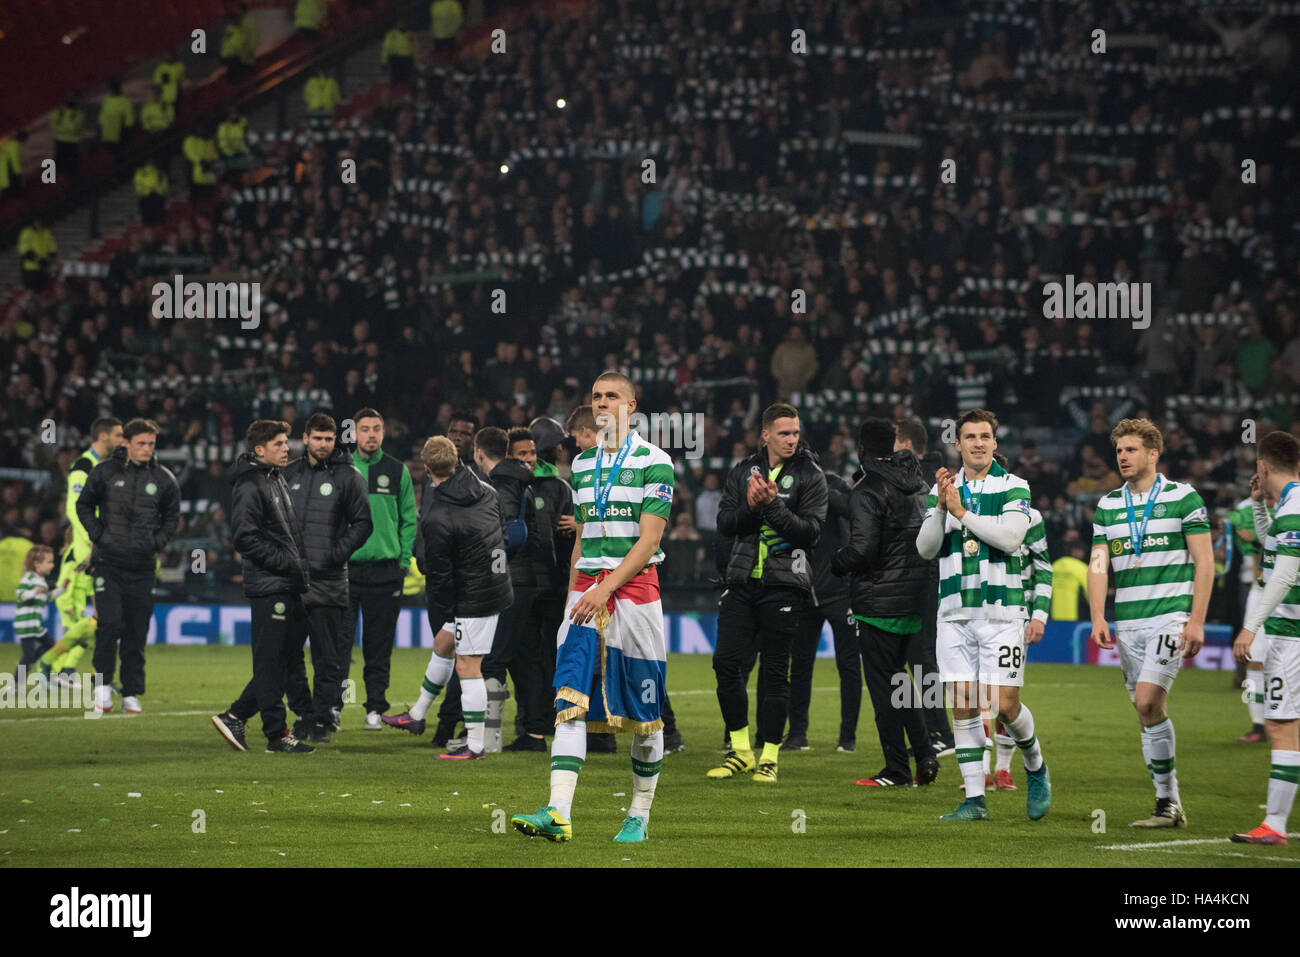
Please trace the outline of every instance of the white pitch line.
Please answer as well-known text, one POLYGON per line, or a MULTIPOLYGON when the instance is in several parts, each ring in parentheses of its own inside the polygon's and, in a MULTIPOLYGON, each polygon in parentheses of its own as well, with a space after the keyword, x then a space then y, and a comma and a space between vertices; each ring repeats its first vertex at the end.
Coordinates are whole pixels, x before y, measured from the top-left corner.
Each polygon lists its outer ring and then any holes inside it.
MULTIPOLYGON (((1213 839, 1189 839, 1131 844, 1101 845, 1096 849, 1121 850, 1138 850, 1159 849, 1178 846, 1216 844, 1231 843, 1229 838, 1217 838, 1213 839)), ((1288 833, 1288 838, 1300 837, 1298 833, 1288 833)))
POLYGON ((147 716, 154 717, 189 717, 203 715, 211 715, 218 712, 212 709, 194 711, 144 712, 139 715, 129 715, 118 712, 113 712, 101 715, 97 718, 86 718, 82 712, 70 715, 63 715, 0 719, 0 724, 64 720, 95 721, 110 719, 142 718, 147 716))

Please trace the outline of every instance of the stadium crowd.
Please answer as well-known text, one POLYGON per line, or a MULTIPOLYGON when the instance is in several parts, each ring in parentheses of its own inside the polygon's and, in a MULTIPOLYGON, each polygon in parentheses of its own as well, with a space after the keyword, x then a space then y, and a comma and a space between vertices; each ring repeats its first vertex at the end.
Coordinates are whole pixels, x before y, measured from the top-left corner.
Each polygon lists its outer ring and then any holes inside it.
MULTIPOLYGON (((655 1, 584 7, 571 19, 532 15, 504 55, 419 57, 409 83, 394 84, 371 113, 293 130, 249 129, 250 162, 224 168, 216 188, 173 200, 160 225, 133 229, 128 248, 92 275, 59 272, 0 315, 0 360, 9 372, 0 414, 0 461, 52 476, 7 475, 0 493, 0 534, 60 547, 65 475, 98 415, 153 418, 185 500, 174 561, 187 544, 208 542, 216 574, 183 585, 192 595, 240 573, 229 530, 230 468, 247 422, 268 417, 300 426, 319 410, 343 419, 366 405, 384 412, 388 445, 424 489, 418 449, 465 408, 481 426, 520 427, 542 414, 563 423, 600 370, 616 367, 637 383, 641 410, 703 415, 699 448, 668 448, 678 470, 664 578, 677 588, 710 577, 721 478, 758 444, 759 410, 778 399, 796 406, 824 471, 852 476, 857 423, 866 415, 921 419, 936 437, 967 408, 997 408, 1012 470, 1030 482, 1054 557, 1086 542, 1097 496, 1120 485, 1108 434, 1121 417, 1152 417, 1169 437, 1163 468, 1200 490, 1217 521, 1244 497, 1255 456, 1243 430, 1300 429, 1300 272, 1294 114, 1276 108, 1298 84, 1290 33, 1300 4, 1212 17, 1193 3, 1015 5, 995 14, 980 3, 818 3, 797 17, 777 3, 655 1), (153 284, 189 271, 261 283, 261 325, 245 330, 236 319, 158 318, 151 309, 153 284), (1148 329, 1126 319, 1044 319, 1041 286, 1070 274, 1080 281, 1151 282, 1155 295, 1148 329), (1156 39, 1091 54, 1093 27, 1156 39), (356 161, 356 183, 339 182, 343 161, 356 161), (806 30, 806 52, 792 52, 791 30, 806 30)), ((1210 616, 1233 620, 1232 598, 1210 616)))

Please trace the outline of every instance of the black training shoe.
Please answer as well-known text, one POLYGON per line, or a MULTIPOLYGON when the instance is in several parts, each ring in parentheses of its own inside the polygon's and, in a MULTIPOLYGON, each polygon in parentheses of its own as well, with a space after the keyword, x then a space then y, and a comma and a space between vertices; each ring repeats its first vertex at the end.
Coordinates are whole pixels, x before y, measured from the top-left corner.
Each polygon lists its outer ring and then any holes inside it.
POLYGON ((547 749, 544 738, 535 738, 525 733, 516 738, 513 742, 502 747, 502 751, 521 752, 545 752, 547 749))
POLYGON ((854 781, 855 786, 876 787, 912 787, 912 782, 903 776, 890 773, 888 769, 884 769, 874 777, 854 781))
POLYGON ((807 740, 806 734, 788 734, 780 747, 781 751, 795 751, 812 750, 807 740))
POLYGON ((331 733, 330 728, 324 725, 314 723, 308 726, 305 740, 312 744, 322 744, 331 742, 331 733))
POLYGON ((281 738, 275 739, 268 739, 266 753, 278 753, 301 754, 314 752, 315 748, 298 740, 290 731, 286 730, 281 738))
POLYGON ((588 753, 616 753, 617 747, 614 734, 610 733, 589 733, 587 737, 587 749, 588 753))
MULTIPOLYGON (((431 743, 433 747, 440 748, 446 747, 448 743, 455 735, 455 724, 448 725, 440 722, 437 727, 432 739, 431 743)), ((391 724, 386 719, 385 724, 391 724)))
POLYGON ((330 709, 330 714, 331 718, 329 728, 330 732, 337 732, 341 731, 341 708, 335 707, 330 709))
POLYGON ((246 723, 227 712, 226 713, 212 716, 212 723, 227 742, 238 751, 247 751, 245 735, 246 723))
POLYGON ((836 747, 836 752, 849 753, 853 753, 856 749, 856 743, 854 738, 841 738, 836 747))
POLYGON ((940 769, 940 765, 937 759, 933 757, 923 757, 917 760, 917 769, 913 782, 918 786, 930 785, 938 776, 940 769))
POLYGON ((684 750, 684 744, 681 732, 675 729, 673 731, 664 733, 664 754, 679 752, 684 750))

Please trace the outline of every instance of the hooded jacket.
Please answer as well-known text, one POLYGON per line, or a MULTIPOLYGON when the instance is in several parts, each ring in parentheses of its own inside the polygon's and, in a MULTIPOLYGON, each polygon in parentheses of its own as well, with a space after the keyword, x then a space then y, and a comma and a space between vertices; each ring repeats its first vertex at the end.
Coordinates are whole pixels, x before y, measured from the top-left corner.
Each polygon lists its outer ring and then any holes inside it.
POLYGON ((165 549, 177 531, 180 507, 179 488, 172 472, 153 458, 140 466, 129 460, 126 447, 122 445, 107 459, 92 469, 76 502, 75 511, 93 546, 93 558, 120 569, 140 571, 155 569, 157 555, 165 549))
POLYGON ((306 550, 292 501, 280 470, 259 460, 248 451, 236 460, 233 481, 231 521, 233 545, 243 557, 244 594, 248 599, 286 593, 301 594, 309 590, 311 579, 306 550))
POLYGON ((519 518, 521 500, 527 499, 524 509, 524 518, 528 534, 527 541, 508 557, 512 584, 517 587, 534 587, 547 581, 549 568, 544 562, 552 548, 548 525, 544 536, 538 506, 533 473, 520 461, 508 458, 499 462, 489 474, 489 482, 497 492, 503 525, 519 518))
POLYGON ((337 445, 329 457, 313 466, 307 456, 290 463, 282 472, 300 529, 311 574, 311 588, 303 602, 313 606, 348 607, 348 562, 350 555, 366 541, 374 529, 365 481, 346 450, 337 445))
POLYGON ((831 568, 833 557, 837 551, 849 541, 850 527, 850 486, 841 476, 834 473, 824 473, 827 482, 828 496, 828 509, 821 539, 812 552, 813 579, 815 596, 820 607, 849 598, 849 582, 846 577, 835 575, 831 568))
POLYGON ((777 498, 757 511, 749 507, 746 490, 752 468, 766 477, 769 470, 766 449, 762 447, 732 468, 724 483, 718 515, 718 534, 733 540, 724 575, 724 584, 729 586, 747 583, 757 563, 760 528, 765 523, 779 535, 779 542, 769 547, 761 578, 762 584, 794 587, 805 592, 812 592, 813 586, 811 554, 819 539, 827 516, 828 496, 826 477, 805 445, 801 445, 782 467, 775 480, 778 489, 777 498))
POLYGON ((513 592, 508 565, 500 560, 505 554, 505 542, 498 493, 461 464, 447 481, 425 488, 420 517, 419 569, 426 577, 426 594, 431 622, 463 618, 486 617, 500 613, 513 603, 513 592))
POLYGON ((885 458, 868 460, 856 478, 850 496, 850 531, 848 544, 837 551, 831 565, 836 574, 851 574, 851 608, 854 615, 877 618, 922 617, 931 565, 916 552, 915 541, 924 517, 928 487, 915 454, 902 449, 885 458))
POLYGON ((556 596, 561 602, 566 591, 575 534, 560 529, 557 524, 561 518, 573 515, 573 492, 571 486, 560 476, 555 464, 539 457, 534 468, 534 488, 543 505, 539 512, 539 520, 544 529, 543 537, 549 529, 551 555, 546 567, 546 576, 538 581, 543 584, 549 582, 549 594, 556 596))

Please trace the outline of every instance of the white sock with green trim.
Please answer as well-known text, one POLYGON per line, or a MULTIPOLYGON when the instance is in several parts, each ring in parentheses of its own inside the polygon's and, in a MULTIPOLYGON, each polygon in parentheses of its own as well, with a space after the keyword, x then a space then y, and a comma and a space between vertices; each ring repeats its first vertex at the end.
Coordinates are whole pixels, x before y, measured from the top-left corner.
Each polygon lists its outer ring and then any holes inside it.
POLYGON ((994 737, 997 745, 996 762, 996 770, 1009 772, 1012 758, 1015 748, 1015 740, 1007 733, 1004 723, 999 720, 995 728, 994 737))
POLYGON ((1031 773, 1036 772, 1042 767, 1043 759, 1040 745, 1036 737, 1033 717, 1027 706, 1022 702, 1018 713, 1012 720, 1004 721, 1004 725, 1022 752, 1026 771, 1031 773))
POLYGON ((965 783, 966 799, 983 797, 985 793, 985 774, 982 763, 985 752, 982 722, 979 716, 961 719, 954 719, 953 726, 956 754, 961 774, 965 783))
POLYGON ((983 733, 984 749, 982 760, 983 773, 987 776, 991 773, 991 768, 993 748, 993 741, 991 727, 991 718, 990 713, 986 711, 981 714, 981 724, 983 733))
POLYGON ((485 678, 479 677, 461 679, 462 697, 462 711, 467 731, 467 747, 474 752, 481 753, 484 749, 485 717, 487 702, 487 694, 485 678))
POLYGON ((1262 726, 1264 722, 1263 670, 1259 669, 1248 668, 1246 678, 1246 702, 1251 722, 1252 728, 1262 726))
POLYGON ((572 719, 557 725, 551 751, 550 794, 548 805, 554 807, 562 817, 571 821, 571 808, 579 773, 586 758, 586 720, 572 719))
POLYGON ((434 653, 431 657, 421 684, 419 699, 410 709, 411 716, 416 720, 424 719, 428 711, 449 680, 454 666, 454 658, 444 658, 434 653))
POLYGON ((631 749, 634 784, 633 796, 627 812, 629 817, 641 817, 648 821, 664 754, 663 732, 661 730, 649 735, 634 734, 631 749))
POLYGON ((1271 754, 1272 767, 1268 784, 1265 824, 1280 834, 1286 835, 1287 822, 1300 781, 1300 752, 1295 751, 1273 750, 1271 754))
POLYGON ((1147 758, 1158 798, 1168 798, 1177 803, 1181 803, 1178 789, 1175 766, 1176 739, 1172 720, 1167 717, 1154 725, 1143 727, 1144 754, 1147 758))

